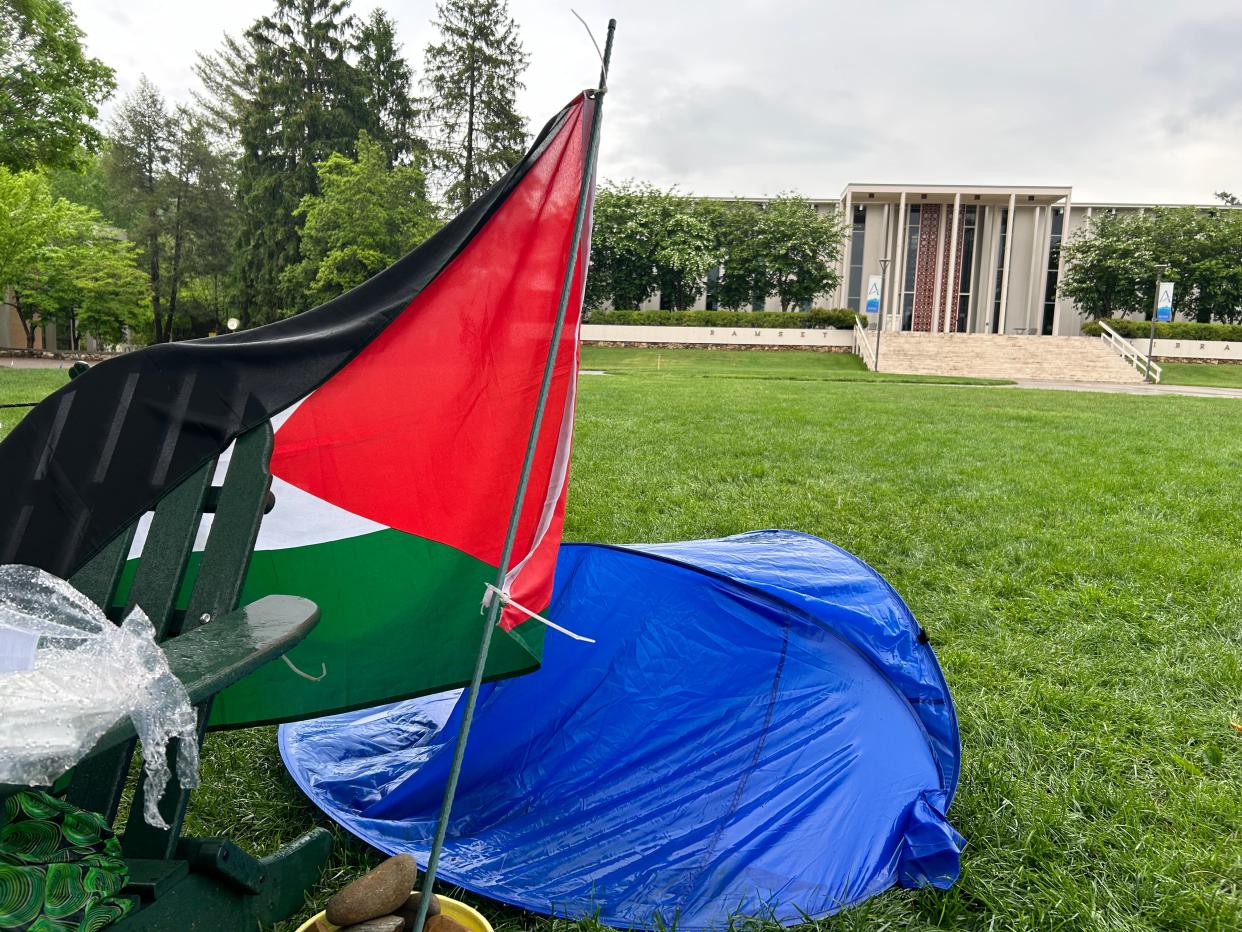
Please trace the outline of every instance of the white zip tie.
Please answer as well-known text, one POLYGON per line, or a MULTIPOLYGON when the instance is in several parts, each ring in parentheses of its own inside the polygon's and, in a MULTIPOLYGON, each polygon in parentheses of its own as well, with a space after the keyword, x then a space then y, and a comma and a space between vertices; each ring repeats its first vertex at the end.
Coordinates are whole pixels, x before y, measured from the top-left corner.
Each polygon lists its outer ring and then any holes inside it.
POLYGON ((319 676, 313 676, 303 671, 293 664, 286 654, 282 654, 281 657, 288 666, 294 673, 303 678, 312 682, 318 682, 325 678, 327 674, 326 663, 321 662, 321 672, 319 676))
POLYGON ((489 606, 494 595, 498 596, 502 605, 511 606, 529 618, 538 621, 548 627, 577 641, 594 644, 596 640, 571 631, 557 624, 513 600, 509 594, 490 583, 487 583, 481 611, 489 606))

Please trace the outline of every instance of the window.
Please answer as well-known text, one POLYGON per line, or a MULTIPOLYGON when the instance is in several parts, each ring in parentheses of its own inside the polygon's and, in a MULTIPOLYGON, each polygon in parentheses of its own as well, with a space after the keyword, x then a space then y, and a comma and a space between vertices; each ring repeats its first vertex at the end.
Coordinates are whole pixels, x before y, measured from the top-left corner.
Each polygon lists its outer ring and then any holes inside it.
POLYGON ((1053 208, 1050 239, 1049 262, 1046 275, 1043 317, 1041 331, 1043 335, 1052 335, 1055 312, 1057 284, 1057 274, 1064 216, 1064 208, 1053 208))
POLYGON ((902 275, 902 317, 901 330, 908 331, 912 329, 913 313, 921 213, 921 204, 910 205, 907 227, 907 239, 905 247, 905 268, 902 275))
POLYGON ((866 208, 858 205, 853 211, 850 251, 850 261, 848 281, 847 306, 857 312, 862 312, 861 302, 863 258, 865 234, 866 208))
POLYGON ((706 278, 705 301, 705 308, 708 310, 718 310, 718 303, 719 284, 721 273, 721 268, 718 264, 708 269, 706 278))
POLYGON ((969 205, 963 209, 963 225, 961 251, 961 271, 959 283, 956 329, 959 333, 968 330, 968 318, 971 293, 971 281, 974 259, 977 225, 977 206, 969 205))
POLYGON ((1004 264, 1008 222, 1008 208, 1001 208, 1000 221, 1000 230, 996 263, 996 273, 994 285, 994 294, 991 333, 998 333, 1000 324, 1002 297, 1002 289, 1004 281, 1004 264))

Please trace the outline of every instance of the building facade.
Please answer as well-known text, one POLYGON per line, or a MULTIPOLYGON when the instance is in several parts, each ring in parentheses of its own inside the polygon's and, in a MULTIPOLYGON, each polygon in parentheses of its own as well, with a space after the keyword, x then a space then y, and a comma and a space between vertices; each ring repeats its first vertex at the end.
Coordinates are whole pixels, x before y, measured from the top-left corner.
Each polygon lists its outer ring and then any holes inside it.
POLYGON ((933 333, 1078 334, 1080 322, 1071 302, 1056 297, 1061 270, 1060 241, 1075 222, 1070 187, 922 186, 850 184, 838 203, 848 230, 840 266, 841 282, 833 303, 861 311, 863 290, 871 274, 881 275, 881 256, 890 258, 882 304, 885 329, 933 333))
MULTIPOLYGON (((846 236, 838 268, 840 283, 835 293, 820 296, 814 304, 863 311, 869 277, 882 274, 880 258, 890 259, 884 283, 883 315, 873 315, 872 328, 883 318, 885 330, 936 333, 976 333, 1030 335, 1078 335, 1083 321, 1072 302, 1057 295, 1064 268, 1060 247, 1063 239, 1084 227, 1095 213, 1141 211, 1155 205, 1074 203, 1071 187, 907 185, 851 183, 838 198, 813 200, 820 213, 837 213, 845 219, 846 236)), ((712 308, 711 282, 720 272, 714 269, 696 306, 703 310, 712 308)), ((658 296, 644 306, 652 310, 662 305, 658 296)), ((780 310, 771 298, 764 309, 780 310)))

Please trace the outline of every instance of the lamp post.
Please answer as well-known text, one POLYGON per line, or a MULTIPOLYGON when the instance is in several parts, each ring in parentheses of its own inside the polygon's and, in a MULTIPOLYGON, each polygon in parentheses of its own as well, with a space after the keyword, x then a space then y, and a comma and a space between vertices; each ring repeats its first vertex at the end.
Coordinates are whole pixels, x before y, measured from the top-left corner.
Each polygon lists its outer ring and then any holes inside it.
POLYGON ((1154 340, 1160 296, 1160 286, 1165 277, 1170 266, 1166 263, 1160 263, 1156 281, 1149 335, 1149 346, 1144 373, 1145 381, 1154 382, 1151 371, 1152 355, 1154 348, 1154 340))
POLYGON ((885 322, 885 314, 887 299, 887 286, 886 281, 888 268, 891 260, 889 256, 884 256, 879 259, 881 270, 881 297, 880 312, 877 327, 875 357, 875 371, 879 372, 880 344, 885 322))

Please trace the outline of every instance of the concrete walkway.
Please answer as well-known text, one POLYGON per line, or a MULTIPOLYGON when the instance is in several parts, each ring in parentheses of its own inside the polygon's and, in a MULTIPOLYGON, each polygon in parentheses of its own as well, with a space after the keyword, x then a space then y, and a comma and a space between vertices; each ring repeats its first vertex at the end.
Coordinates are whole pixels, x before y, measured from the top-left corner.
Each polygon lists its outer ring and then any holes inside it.
POLYGON ((1019 379, 1010 386, 995 386, 1000 387, 1092 392, 1121 393, 1135 395, 1171 395, 1178 396, 1242 398, 1242 388, 1155 384, 1125 384, 1075 381, 1054 381, 1019 379))

